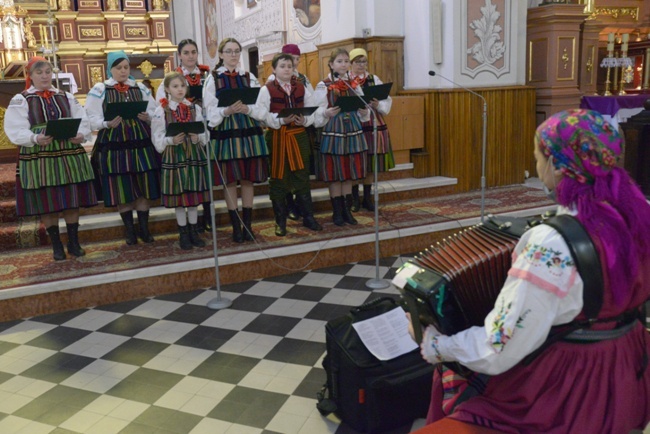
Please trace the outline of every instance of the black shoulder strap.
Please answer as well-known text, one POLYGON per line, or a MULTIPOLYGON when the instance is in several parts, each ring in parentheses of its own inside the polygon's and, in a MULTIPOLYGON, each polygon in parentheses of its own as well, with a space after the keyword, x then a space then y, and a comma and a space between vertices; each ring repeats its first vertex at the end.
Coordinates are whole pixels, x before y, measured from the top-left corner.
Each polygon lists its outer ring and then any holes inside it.
POLYGON ((600 311, 603 303, 603 279, 601 265, 597 251, 589 235, 577 219, 570 215, 562 214, 550 218, 544 221, 544 224, 548 225, 555 229, 565 240, 570 250, 578 271, 584 283, 583 294, 583 310, 588 319, 595 319, 600 311))

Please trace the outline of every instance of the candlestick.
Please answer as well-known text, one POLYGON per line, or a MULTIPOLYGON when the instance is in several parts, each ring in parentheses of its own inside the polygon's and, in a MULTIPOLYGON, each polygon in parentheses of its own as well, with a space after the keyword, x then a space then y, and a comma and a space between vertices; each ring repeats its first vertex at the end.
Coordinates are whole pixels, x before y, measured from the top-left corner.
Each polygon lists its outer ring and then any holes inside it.
POLYGON ((643 90, 650 89, 650 48, 646 48, 645 53, 645 62, 643 66, 643 90))

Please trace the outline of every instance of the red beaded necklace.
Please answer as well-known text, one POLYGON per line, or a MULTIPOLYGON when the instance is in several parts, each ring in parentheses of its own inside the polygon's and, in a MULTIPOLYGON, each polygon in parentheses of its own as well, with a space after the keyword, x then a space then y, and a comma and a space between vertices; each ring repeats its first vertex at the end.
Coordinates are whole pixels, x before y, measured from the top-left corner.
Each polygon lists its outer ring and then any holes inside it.
POLYGON ((171 112, 173 117, 176 122, 191 122, 191 111, 189 107, 183 103, 179 103, 177 109, 171 112))

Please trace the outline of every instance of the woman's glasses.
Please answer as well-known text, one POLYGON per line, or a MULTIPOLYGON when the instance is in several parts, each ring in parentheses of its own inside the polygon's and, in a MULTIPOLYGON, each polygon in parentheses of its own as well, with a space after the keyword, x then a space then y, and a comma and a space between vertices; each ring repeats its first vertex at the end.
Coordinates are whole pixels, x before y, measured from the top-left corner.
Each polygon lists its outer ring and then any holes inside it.
POLYGON ((221 53, 228 55, 239 55, 241 52, 241 50, 232 50, 228 49, 230 50, 225 50, 221 53))

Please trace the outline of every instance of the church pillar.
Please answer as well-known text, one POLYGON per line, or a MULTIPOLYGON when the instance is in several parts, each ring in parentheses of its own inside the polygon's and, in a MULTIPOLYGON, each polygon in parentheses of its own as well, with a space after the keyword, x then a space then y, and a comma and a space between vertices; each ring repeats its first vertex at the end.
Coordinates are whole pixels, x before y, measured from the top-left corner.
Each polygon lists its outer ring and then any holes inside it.
MULTIPOLYGON (((579 87, 579 46, 581 38, 580 31, 587 15, 584 11, 584 6, 577 4, 550 4, 529 9, 527 43, 528 41, 527 83, 537 89, 537 95, 536 120, 538 124, 554 113, 559 111, 579 107, 581 95, 579 87)), ((588 58, 588 51, 582 54, 588 58)), ((595 69, 595 60, 592 60, 595 69)))

